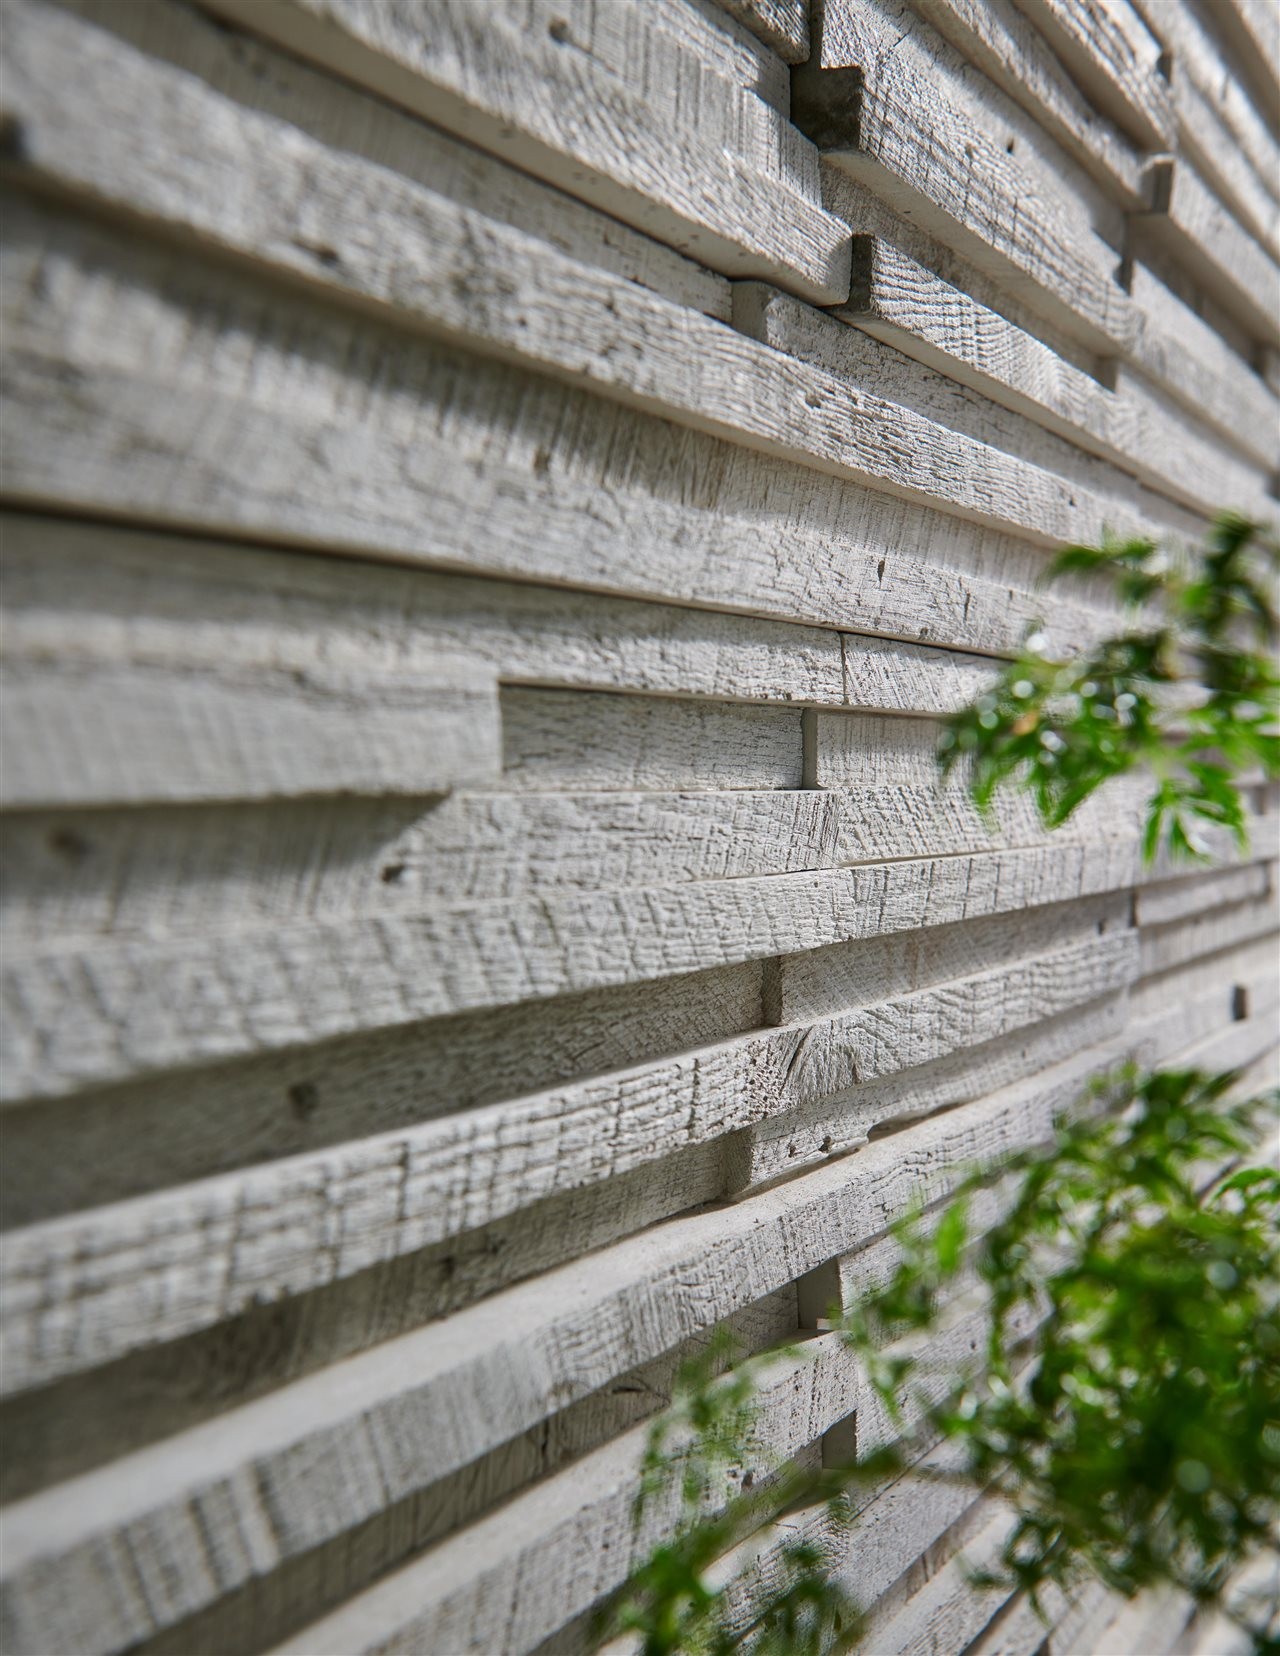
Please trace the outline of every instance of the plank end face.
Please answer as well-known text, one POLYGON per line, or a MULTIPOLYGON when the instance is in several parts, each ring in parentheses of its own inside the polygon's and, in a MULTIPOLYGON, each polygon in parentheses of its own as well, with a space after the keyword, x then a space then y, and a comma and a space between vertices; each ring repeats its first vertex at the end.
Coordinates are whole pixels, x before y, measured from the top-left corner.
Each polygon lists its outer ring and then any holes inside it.
POLYGON ((859 146, 864 79, 862 69, 855 67, 823 67, 811 60, 792 74, 792 116, 796 123, 821 153, 856 150, 859 146))
POLYGON ((1144 177, 1144 190, 1147 210, 1154 214, 1164 215, 1169 213, 1172 203, 1176 162, 1172 157, 1158 157, 1149 164, 1144 177))
POLYGON ((840 314, 851 321, 876 318, 879 313, 876 297, 878 270, 878 259, 880 244, 874 235, 855 234, 851 241, 851 272, 849 302, 840 314))

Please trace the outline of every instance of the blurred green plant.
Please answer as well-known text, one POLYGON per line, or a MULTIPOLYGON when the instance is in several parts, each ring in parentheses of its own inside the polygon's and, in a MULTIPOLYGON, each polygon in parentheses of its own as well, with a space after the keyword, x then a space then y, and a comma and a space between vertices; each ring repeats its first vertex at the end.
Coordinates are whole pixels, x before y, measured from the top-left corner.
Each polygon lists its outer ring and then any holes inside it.
MULTIPOLYGON (((1012 1525, 996 1563, 973 1580, 1041 1596, 1093 1576, 1124 1595, 1168 1584, 1246 1626, 1257 1656, 1280 1654, 1280 1605, 1234 1602, 1226 1588, 1243 1563, 1276 1545, 1280 1513, 1280 1171, 1247 1164, 1265 1120, 1274 1132, 1280 1094, 1233 1102, 1238 1077, 1175 1069, 1144 1076, 1130 1067, 1103 1079, 1057 1127, 1054 1140, 961 1178, 949 1196, 894 1227, 899 1259, 888 1281, 848 1310, 832 1308, 831 1329, 851 1347, 891 1429, 890 1439, 842 1467, 778 1466, 746 1492, 733 1480, 749 1462, 761 1373, 777 1352, 745 1358, 728 1370, 722 1341, 681 1373, 673 1407, 652 1426, 636 1508, 637 1524, 661 1501, 671 1522, 624 1592, 614 1625, 636 1635, 645 1656, 808 1656, 854 1648, 861 1632, 857 1608, 831 1578, 829 1553, 804 1526, 780 1528, 773 1567, 745 1600, 733 1550, 791 1512, 824 1511, 826 1537, 838 1536, 857 1508, 857 1489, 893 1476, 940 1477, 925 1457, 940 1442, 958 1446, 957 1478, 1008 1503, 1012 1525), (925 1379, 920 1357, 941 1320, 971 1298, 986 1318, 987 1337, 964 1372, 925 1379)), ((1128 629, 1068 661, 1050 659, 1037 632, 976 703, 945 722, 939 760, 945 771, 964 763, 971 795, 985 813, 1007 783, 1029 788, 1045 826, 1058 827, 1107 780, 1138 770, 1152 773, 1143 856, 1204 857, 1206 825, 1247 842, 1240 773, 1280 774, 1279 680, 1268 652, 1278 630, 1271 597, 1280 551, 1253 523, 1223 514, 1202 553, 1177 561, 1146 540, 1066 549, 1048 574, 1103 577, 1128 610, 1128 629)))
POLYGON ((883 1354, 887 1331, 933 1327, 947 1290, 967 1273, 976 1279, 989 1321, 986 1351, 973 1374, 921 1413, 930 1431, 963 1442, 971 1480, 1008 1500, 1017 1516, 993 1579, 1036 1594, 1050 1581, 1066 1587, 1085 1569, 1125 1595, 1170 1582, 1201 1603, 1218 1603, 1230 1572, 1261 1545, 1274 1544, 1280 1495, 1280 1171, 1245 1164, 1215 1178, 1209 1170, 1242 1161, 1256 1150, 1263 1122, 1280 1111, 1277 1095, 1228 1103, 1235 1077, 1188 1070, 1141 1075, 1127 1068, 1098 1083, 1080 1117, 1059 1123, 1052 1147, 1022 1151, 1000 1169, 1016 1186, 1008 1210, 981 1236, 970 1235, 969 1202, 990 1180, 987 1171, 965 1180, 932 1229, 916 1214, 898 1228, 903 1256, 889 1284, 857 1305, 844 1327, 882 1401, 894 1412, 912 1363, 883 1354), (1034 1364, 1019 1384, 1026 1323, 1035 1322, 1034 1364))
MULTIPOLYGON (((685 1362, 678 1373, 671 1407, 655 1420, 648 1436, 634 1514, 638 1528, 656 1505, 665 1520, 664 1535, 632 1577, 615 1618, 616 1628, 638 1635, 646 1656, 727 1656, 734 1651, 756 1656, 812 1656, 849 1649, 860 1625, 856 1606, 829 1578, 826 1554, 802 1536, 781 1541, 767 1589, 736 1619, 727 1614, 730 1585, 714 1581, 714 1565, 755 1531, 814 1494, 809 1473, 794 1466, 765 1467, 758 1488, 755 1471, 743 1471, 752 1462, 762 1368, 797 1355, 795 1348, 775 1348, 761 1358, 737 1362, 733 1340, 720 1328, 703 1351, 685 1362)), ((832 1517, 839 1523, 838 1503, 832 1504, 832 1517)))
POLYGON ((1237 776, 1257 768, 1270 778, 1280 775, 1279 682, 1272 652, 1278 629, 1272 594, 1280 561, 1280 546, 1255 523, 1228 513, 1215 520, 1206 548, 1192 555, 1173 555, 1147 540, 1105 541, 1100 547, 1068 546, 1049 566, 1048 579, 1080 574, 1104 580, 1129 614, 1126 630, 1067 660, 1051 659, 1038 629, 977 702, 944 721, 939 754, 945 772, 963 763, 976 804, 990 814, 998 790, 1014 780, 1030 791, 1044 825, 1058 828, 1104 782, 1133 771, 1149 772, 1153 781, 1142 845, 1149 861, 1163 845, 1174 856, 1204 858, 1208 853, 1199 829, 1206 823, 1225 828, 1242 845, 1246 843, 1246 819, 1237 776))
POLYGON ((779 1352, 744 1358, 722 1375, 723 1343, 682 1371, 673 1406, 652 1426, 636 1515, 679 1490, 678 1520, 630 1581, 615 1626, 637 1635, 645 1656, 810 1656, 855 1648, 861 1628, 857 1605, 831 1579, 829 1550, 811 1539, 782 1540, 775 1566, 745 1612, 725 1557, 749 1535, 793 1512, 825 1505, 828 1539, 847 1527, 860 1487, 900 1476, 956 1478, 1007 1503, 1014 1517, 998 1560, 972 1581, 1027 1592, 1037 1604, 1050 1583, 1069 1593, 1090 1575, 1127 1596, 1166 1583, 1245 1625, 1258 1656, 1280 1653, 1280 1629, 1267 1627, 1278 1606, 1234 1608, 1223 1595, 1235 1570, 1264 1548, 1276 1549, 1280 1506, 1280 1171, 1247 1163, 1265 1123, 1280 1119, 1280 1094, 1229 1102, 1236 1076, 1172 1070, 1143 1076, 1130 1067, 1099 1081, 1053 1140, 967 1176, 940 1205, 908 1214, 893 1229, 901 1256, 887 1283, 845 1312, 833 1306, 830 1328, 851 1347, 897 1435, 843 1467, 782 1467, 748 1494, 725 1495, 750 1458, 760 1374, 779 1352), (987 1333, 970 1366, 941 1389, 920 1365, 921 1338, 970 1298, 986 1317, 987 1333), (961 1447, 961 1463, 944 1474, 927 1468, 927 1451, 946 1440, 961 1447), (985 1228, 971 1220, 979 1197, 997 1193, 998 1217, 985 1228))

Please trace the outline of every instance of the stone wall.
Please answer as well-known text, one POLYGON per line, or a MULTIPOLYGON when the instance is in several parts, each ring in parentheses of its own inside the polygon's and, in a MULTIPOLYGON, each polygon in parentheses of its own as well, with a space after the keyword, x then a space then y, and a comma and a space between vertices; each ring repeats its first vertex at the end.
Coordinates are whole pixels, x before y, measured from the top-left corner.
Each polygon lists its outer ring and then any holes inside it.
MULTIPOLYGON (((1063 647, 1105 634, 1116 618, 1088 588, 1049 599, 1036 585, 1051 548, 1114 527, 1194 537, 1217 506, 1266 513, 1277 464, 1277 28, 1266 0, 825 0, 475 0, 5 0, 4 852, 3 1645, 8 1653, 573 1653, 630 1567, 637 1458, 679 1360, 725 1319, 749 1349, 799 1334, 812 1351, 773 1370, 760 1457, 836 1454, 860 1405, 859 1375, 821 1321, 836 1294, 855 1295, 889 1221, 962 1162, 1042 1137, 1054 1110, 1121 1054, 1267 1067, 1276 1042, 1276 815, 1260 787, 1252 852, 1204 873, 1140 865, 1140 792, 1111 791, 1050 838, 1016 797, 993 829, 934 774, 936 718, 971 697, 1036 616, 1063 647)), ((1046 1638, 1027 1606, 969 1590, 954 1557, 998 1545, 1003 1516, 968 1493, 905 1483, 875 1491, 847 1540, 845 1583, 872 1611, 870 1651, 1032 1655, 1046 1638)), ((1090 1598, 1064 1613, 1049 1652, 1168 1649, 1186 1611, 1090 1598)))

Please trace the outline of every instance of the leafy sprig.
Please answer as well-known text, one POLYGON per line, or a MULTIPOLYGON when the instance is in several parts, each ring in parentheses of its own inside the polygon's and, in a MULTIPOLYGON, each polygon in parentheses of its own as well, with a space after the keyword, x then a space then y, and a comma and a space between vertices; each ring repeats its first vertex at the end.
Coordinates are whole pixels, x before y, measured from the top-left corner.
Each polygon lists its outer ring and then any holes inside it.
MULTIPOLYGON (((1068 1591, 1089 1574, 1125 1594, 1168 1582, 1206 1605, 1224 1605, 1232 1571, 1274 1541, 1280 1512, 1280 1171, 1237 1163, 1255 1148, 1261 1122, 1280 1118, 1280 1093, 1231 1103, 1235 1075, 1122 1070, 1102 1081, 1056 1130, 1055 1142, 974 1172, 937 1208, 910 1212, 893 1230, 901 1256, 887 1282, 830 1321, 850 1346, 899 1434, 843 1466, 785 1468, 751 1496, 724 1497, 746 1460, 764 1356, 746 1359, 720 1378, 713 1371, 726 1348, 684 1370, 673 1409, 652 1427, 638 1514, 659 1494, 679 1490, 679 1519, 671 1537, 651 1553, 629 1585, 618 1625, 640 1634, 644 1656, 806 1655, 853 1648, 860 1628, 854 1604, 831 1582, 828 1553, 802 1533, 789 1543, 747 1618, 730 1616, 731 1592, 715 1567, 747 1535, 792 1510, 824 1504, 833 1528, 847 1521, 856 1487, 890 1476, 939 1476, 922 1457, 931 1443, 953 1441, 963 1453, 957 1477, 1010 1503, 1015 1520, 997 1562, 973 1580, 1039 1596, 1051 1584, 1068 1591), (972 1364, 937 1396, 915 1352, 952 1309, 959 1291, 978 1293, 989 1331, 972 1364), (974 1214, 990 1211, 993 1175, 1004 1194, 985 1230, 974 1214)), ((1267 1605, 1246 1623, 1257 1656, 1280 1653, 1267 1605)))
POLYGON ((1038 629, 977 702, 944 720, 939 753, 944 772, 963 764, 975 802, 989 815, 999 789, 1014 780, 1028 788, 1045 827, 1060 827, 1106 781, 1135 771, 1152 777, 1143 840, 1144 857, 1151 862, 1163 846, 1174 858, 1205 858, 1204 827, 1224 828, 1242 848, 1247 842, 1247 816, 1237 777, 1257 767, 1270 779, 1280 775, 1280 683, 1272 653, 1278 630, 1272 592, 1280 562, 1280 545, 1249 520, 1225 513, 1215 521, 1205 550, 1178 559, 1148 540, 1104 541, 1100 547, 1069 546, 1051 563, 1047 579, 1079 574, 1106 580, 1130 616, 1127 630, 1068 660, 1052 658, 1038 629))
POLYGON ((1112 1075, 1099 1090, 1102 1113, 1060 1123, 1052 1149, 1026 1151, 1004 1165, 1017 1177, 1017 1196, 1005 1215, 980 1238, 970 1233, 967 1203, 990 1175, 974 1174, 950 1202, 930 1236, 915 1216, 902 1225, 903 1259, 890 1283, 857 1306, 847 1333, 887 1403, 900 1398, 902 1379, 877 1357, 884 1331, 910 1318, 927 1327, 972 1245, 987 1300, 989 1335, 982 1371, 925 1412, 933 1429, 964 1443, 971 1479, 1008 1499, 1018 1517, 993 1578, 1037 1594, 1049 1581, 1065 1587, 1087 1570, 1127 1596, 1158 1582, 1172 1582, 1201 1602, 1218 1602, 1231 1569, 1273 1537, 1280 1502, 1280 1171, 1248 1166, 1215 1181, 1206 1171, 1254 1150, 1262 1116, 1276 1117, 1280 1097, 1227 1103, 1235 1077, 1188 1071, 1112 1075), (1020 1312, 1028 1310, 1039 1319, 1034 1372, 1025 1387, 1014 1383, 1020 1312))
MULTIPOLYGON (((615 1627, 639 1636, 644 1656, 730 1656, 814 1656, 849 1649, 860 1621, 851 1599, 829 1580, 829 1560, 822 1548, 802 1534, 783 1541, 769 1585, 738 1622, 730 1612, 730 1581, 716 1581, 714 1567, 737 1544, 798 1501, 813 1499, 816 1487, 807 1471, 785 1465, 770 1467, 759 1488, 748 1468, 758 1415, 761 1374, 770 1365, 799 1351, 775 1349, 742 1359, 724 1329, 718 1329, 707 1346, 680 1366, 671 1406, 652 1423, 647 1439, 633 1516, 639 1529, 656 1503, 665 1510, 670 1529, 632 1576, 613 1618, 615 1627)), ((831 1490, 829 1516, 839 1525, 838 1491, 831 1490)))

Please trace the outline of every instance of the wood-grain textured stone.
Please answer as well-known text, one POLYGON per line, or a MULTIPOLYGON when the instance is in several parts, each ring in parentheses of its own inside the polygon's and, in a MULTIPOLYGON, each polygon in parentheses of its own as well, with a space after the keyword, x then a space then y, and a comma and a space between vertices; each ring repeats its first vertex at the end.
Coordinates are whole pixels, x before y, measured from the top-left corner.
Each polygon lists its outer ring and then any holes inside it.
MULTIPOLYGON (((1017 793, 985 817, 935 763, 940 719, 980 694, 1033 628, 1063 655, 1113 632, 1120 615, 1100 583, 1042 589, 1051 551, 1110 531, 1192 542, 1222 506, 1273 516, 1280 455, 1276 28, 1253 0, 2 0, 0 594, 2 1033, 0 1231, 0 1644, 11 1655, 635 1656, 606 1620, 630 1570, 674 1520, 670 1501, 632 1515, 648 1424, 719 1323, 768 1364, 757 1426, 710 1501, 765 1483, 786 1457, 816 1467, 901 1430, 827 1323, 894 1262, 893 1220, 1049 1134, 1091 1080, 1124 1059, 1276 1074, 1277 790, 1248 781, 1249 848, 1210 834, 1212 868, 1141 860, 1145 782, 1116 783, 1051 835, 1017 793)), ((983 1494, 945 1480, 955 1449, 922 1442, 923 1466, 859 1492, 847 1527, 815 1507, 761 1528, 713 1565, 735 1631, 803 1538, 862 1604, 875 1656, 1077 1656, 1085 1650, 1207 1651, 1219 1632, 1179 1600, 1049 1595, 1047 1628, 1020 1595, 973 1591, 965 1566, 996 1553, 1010 1518, 983 1494)), ((983 1314, 966 1275, 923 1358, 935 1396, 982 1341, 983 1314)), ((975 1218, 993 1224, 1009 1188, 996 1177, 975 1218)))

